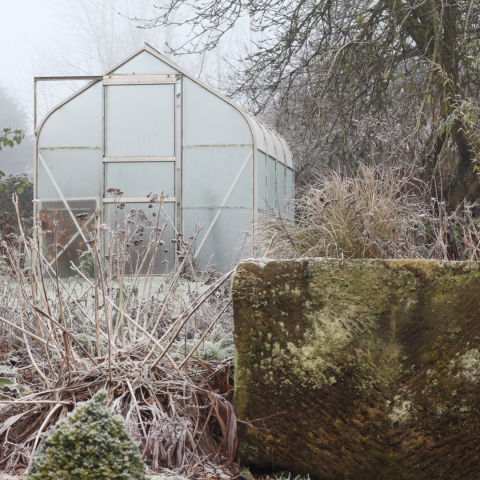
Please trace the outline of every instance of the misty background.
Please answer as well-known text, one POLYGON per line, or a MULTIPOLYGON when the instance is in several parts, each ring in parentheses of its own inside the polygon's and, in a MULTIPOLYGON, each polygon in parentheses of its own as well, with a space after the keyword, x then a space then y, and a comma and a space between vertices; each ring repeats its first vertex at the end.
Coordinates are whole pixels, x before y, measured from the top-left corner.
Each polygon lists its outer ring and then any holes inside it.
MULTIPOLYGON (((87 75, 100 75, 138 49, 146 42, 201 80, 222 92, 226 92, 228 79, 233 65, 247 50, 251 51, 254 44, 248 18, 243 19, 223 38, 213 50, 201 54, 173 55, 167 46, 178 47, 192 38, 189 27, 175 26, 151 28, 140 28, 157 14, 154 5, 162 5, 162 1, 143 0, 18 0, 14 2, 1 1, 0 38, 4 46, 0 63, 0 127, 22 128, 25 132, 25 138, 19 146, 4 149, 0 158, 0 169, 9 174, 24 173, 33 174, 34 114, 33 77, 38 76, 87 75)), ((62 82, 37 82, 37 126, 49 110, 87 82, 62 82)), ((178 23, 191 12, 184 10, 176 13, 178 23)))

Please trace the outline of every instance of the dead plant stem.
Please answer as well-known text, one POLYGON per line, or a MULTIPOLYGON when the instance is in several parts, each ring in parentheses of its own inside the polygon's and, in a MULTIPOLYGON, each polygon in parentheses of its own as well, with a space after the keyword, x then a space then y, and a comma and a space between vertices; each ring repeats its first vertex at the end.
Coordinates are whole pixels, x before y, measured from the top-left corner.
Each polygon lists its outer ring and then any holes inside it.
POLYGON ((217 322, 221 316, 225 311, 231 304, 231 299, 230 301, 226 303, 226 304, 221 311, 205 331, 200 339, 195 346, 188 355, 183 361, 180 365, 179 368, 181 368, 187 363, 190 358, 195 352, 204 340, 213 327, 217 322))

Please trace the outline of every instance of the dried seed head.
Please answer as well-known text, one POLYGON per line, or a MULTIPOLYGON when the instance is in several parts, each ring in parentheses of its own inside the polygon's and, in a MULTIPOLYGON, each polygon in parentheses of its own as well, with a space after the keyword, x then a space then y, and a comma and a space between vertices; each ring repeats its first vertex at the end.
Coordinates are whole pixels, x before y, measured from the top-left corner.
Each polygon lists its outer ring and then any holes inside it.
POLYGON ((88 216, 88 213, 83 213, 76 215, 76 219, 80 221, 83 221, 87 220, 88 216))
POLYGON ((123 193, 120 188, 116 188, 112 187, 110 188, 108 188, 107 191, 108 193, 114 196, 119 196, 123 195, 124 191, 123 193))

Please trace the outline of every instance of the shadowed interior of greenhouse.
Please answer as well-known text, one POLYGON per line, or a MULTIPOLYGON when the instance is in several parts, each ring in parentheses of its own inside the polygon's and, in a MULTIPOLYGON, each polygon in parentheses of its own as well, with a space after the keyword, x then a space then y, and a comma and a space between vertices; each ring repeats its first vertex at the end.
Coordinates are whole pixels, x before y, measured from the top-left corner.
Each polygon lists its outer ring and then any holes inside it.
MULTIPOLYGON (((45 235, 43 241, 50 261, 54 262, 53 237, 55 226, 63 248, 57 249, 59 267, 63 275, 68 275, 70 262, 78 263, 82 252, 87 251, 90 232, 99 222, 114 230, 132 210, 147 216, 146 239, 156 226, 155 209, 148 208, 153 194, 165 194, 160 222, 168 224, 162 236, 167 246, 181 231, 186 239, 193 236, 199 224, 202 228, 196 240, 193 255, 198 267, 223 271, 243 257, 252 255, 252 242, 245 242, 246 235, 255 235, 255 225, 262 216, 275 213, 291 217, 294 180, 293 158, 287 143, 278 133, 227 98, 191 75, 147 44, 103 75, 88 78, 90 82, 51 110, 40 123, 36 131, 35 166, 35 196, 39 201, 35 210, 45 235), (118 202, 108 189, 122 190, 123 208, 118 208, 118 202), (87 213, 87 219, 80 223, 76 215, 87 213), (101 212, 96 221, 94 211, 101 212)), ((159 249, 154 274, 164 274, 174 263, 175 247, 159 249)))

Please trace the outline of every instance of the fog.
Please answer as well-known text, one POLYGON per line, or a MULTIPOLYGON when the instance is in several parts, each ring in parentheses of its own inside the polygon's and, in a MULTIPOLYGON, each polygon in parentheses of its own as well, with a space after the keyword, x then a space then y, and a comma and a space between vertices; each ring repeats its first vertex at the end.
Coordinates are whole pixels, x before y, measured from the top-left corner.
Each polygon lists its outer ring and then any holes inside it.
MULTIPOLYGON (((18 0, 14 2, 0 1, 0 38, 4 46, 0 63, 0 127, 23 128, 27 136, 20 146, 4 149, 0 155, 0 170, 10 173, 33 172, 33 80, 34 76, 71 75, 99 75, 142 46, 146 42, 207 83, 222 91, 229 74, 232 64, 251 43, 248 20, 239 23, 219 44, 214 51, 201 55, 173 56, 166 46, 166 42, 176 47, 189 39, 189 31, 180 27, 146 29, 137 27, 144 24, 140 21, 133 22, 130 18, 151 19, 155 14, 154 6, 160 3, 152 0, 18 0)), ((51 108, 82 86, 86 82, 39 82, 37 92, 37 125, 51 108)))

